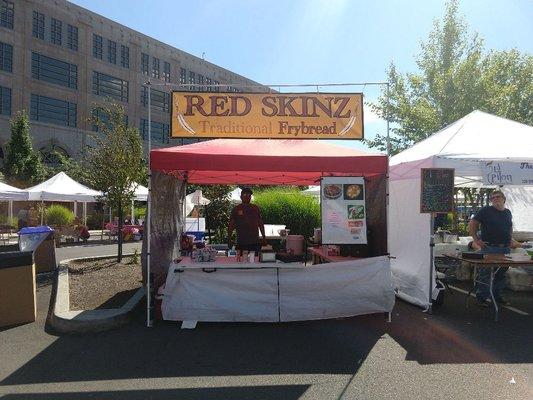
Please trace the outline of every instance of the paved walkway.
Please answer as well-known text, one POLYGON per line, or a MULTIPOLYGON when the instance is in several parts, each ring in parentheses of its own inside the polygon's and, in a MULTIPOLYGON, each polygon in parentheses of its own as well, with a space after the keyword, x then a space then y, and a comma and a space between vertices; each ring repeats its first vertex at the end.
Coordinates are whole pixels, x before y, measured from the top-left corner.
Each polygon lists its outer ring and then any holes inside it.
MULTIPOLYGON (((500 323, 494 323, 489 310, 476 308, 465 310, 463 293, 447 294, 445 305, 429 316, 416 307, 398 301, 394 311, 392 323, 387 323, 384 314, 334 320, 279 324, 229 323, 199 323, 195 330, 181 330, 178 323, 158 323, 152 328, 145 328, 144 309, 140 308, 133 323, 116 330, 88 335, 55 335, 45 332, 45 320, 52 287, 45 282, 38 290, 39 319, 36 323, 0 330, 0 399, 54 400, 71 399, 306 399, 504 399, 523 400, 533 398, 533 350, 531 346, 531 327, 533 323, 533 294, 522 294, 516 306, 532 315, 527 316, 503 309, 500 323)), ((58 249, 58 258, 69 257, 70 248, 58 249)), ((114 245, 100 247, 100 255, 116 249, 114 245)), ((86 254, 97 250, 89 246, 78 250, 86 254)))

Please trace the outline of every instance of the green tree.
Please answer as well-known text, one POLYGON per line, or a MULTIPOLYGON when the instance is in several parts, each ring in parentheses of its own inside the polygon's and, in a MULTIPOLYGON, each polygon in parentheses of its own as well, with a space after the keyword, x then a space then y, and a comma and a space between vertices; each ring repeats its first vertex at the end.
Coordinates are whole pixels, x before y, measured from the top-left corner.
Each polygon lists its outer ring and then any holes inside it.
MULTIPOLYGON (((396 154, 477 109, 531 125, 533 121, 533 113, 530 106, 533 101, 533 56, 520 54, 517 50, 503 51, 494 51, 484 54, 483 41, 475 34, 469 33, 467 25, 458 13, 458 0, 449 0, 446 5, 446 13, 442 21, 435 21, 433 29, 426 41, 421 44, 421 50, 416 59, 418 69, 416 73, 399 73, 392 62, 388 71, 389 93, 390 103, 387 102, 387 94, 383 93, 376 103, 371 105, 374 111, 384 118, 388 116, 391 123, 391 154, 396 154)), ((386 151, 386 135, 378 134, 375 139, 366 141, 368 145, 386 151)))
POLYGON ((7 154, 4 169, 5 178, 10 184, 20 187, 29 186, 42 181, 45 176, 45 168, 42 162, 40 154, 33 149, 29 132, 30 125, 27 113, 21 110, 11 121, 11 138, 7 146, 7 154))
MULTIPOLYGON (((118 210, 119 220, 118 230, 122 233, 123 209, 129 205, 134 196, 134 184, 140 181, 146 173, 143 159, 142 144, 138 129, 127 126, 123 107, 116 104, 112 104, 101 108, 101 117, 95 115, 89 120, 98 127, 98 132, 92 136, 94 145, 88 147, 87 168, 87 178, 90 186, 103 192, 102 200, 108 205, 118 210)), ((122 258, 122 235, 118 234, 118 252, 117 261, 120 262, 122 258)))

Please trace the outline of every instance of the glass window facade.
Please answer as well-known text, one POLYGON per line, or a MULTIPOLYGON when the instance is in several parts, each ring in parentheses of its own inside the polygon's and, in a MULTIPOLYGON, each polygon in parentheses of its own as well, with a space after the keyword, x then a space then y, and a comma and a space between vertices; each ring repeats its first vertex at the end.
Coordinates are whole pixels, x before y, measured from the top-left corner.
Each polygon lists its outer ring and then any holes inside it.
POLYGON ((32 33, 33 37, 44 40, 44 32, 45 18, 44 14, 34 11, 33 10, 32 29, 32 33))
POLYGON ((0 26, 11 29, 13 29, 14 17, 14 4, 12 1, 4 0, 0 0, 0 26))
POLYGON ((94 34, 93 35, 93 57, 102 60, 103 56, 103 39, 100 35, 94 34))
MULTIPOLYGON (((188 83, 192 85, 196 83, 196 75, 193 71, 189 71, 189 78, 188 83)), ((195 87, 193 86, 189 86, 189 90, 195 90, 195 87)))
POLYGON ((144 53, 141 53, 141 71, 143 75, 149 75, 149 55, 144 53))
POLYGON ((164 62, 163 74, 163 78, 165 82, 170 82, 170 77, 171 73, 170 72, 171 70, 170 63, 166 62, 164 62))
POLYGON ((211 92, 213 88, 209 85, 212 85, 212 79, 210 78, 206 78, 206 86, 207 84, 206 90, 209 92, 211 92))
POLYGON ((8 72, 12 72, 13 56, 13 46, 9 44, 0 42, 0 70, 2 70, 8 72))
POLYGON ((129 68, 129 47, 124 45, 121 45, 121 66, 125 68, 129 68))
POLYGON ((109 63, 116 64, 117 60, 117 47, 116 42, 109 40, 107 40, 107 43, 108 56, 107 58, 109 63))
POLYGON ((36 53, 32 53, 32 78, 67 87, 77 89, 77 65, 65 62, 36 53))
MULTIPOLYGON (((111 126, 109 122, 109 114, 101 107, 94 107, 91 112, 92 116, 97 118, 108 128, 112 127, 111 126)), ((97 132, 99 131, 99 126, 95 124, 92 124, 92 131, 97 132)), ((127 126, 128 122, 128 115, 124 114, 124 122, 127 126)))
POLYGON ((39 95, 31 94, 30 117, 32 120, 64 126, 77 127, 77 107, 76 103, 74 103, 39 95))
POLYGON ((93 81, 92 86, 93 90, 93 94, 106 97, 125 102, 128 102, 129 96, 129 85, 128 81, 108 75, 94 71, 93 74, 93 81))
POLYGON ((205 90, 204 83, 204 76, 198 73, 197 82, 199 85, 198 90, 203 91, 205 90))
POLYGON ((160 78, 160 61, 158 58, 154 57, 153 56, 152 63, 152 77, 156 78, 160 78))
POLYGON ((78 28, 75 26, 69 24, 68 26, 67 33, 67 46, 70 50, 77 51, 78 51, 78 28))
POLYGON ((51 43, 61 46, 62 44, 62 21, 58 20, 54 18, 51 18, 51 26, 50 39, 51 43))
POLYGON ((0 86, 0 115, 5 115, 10 116, 11 114, 11 98, 12 94, 10 88, 0 86))
MULTIPOLYGON (((154 141, 165 144, 169 143, 170 126, 171 125, 155 121, 151 121, 151 139, 154 141)), ((140 134, 143 140, 148 140, 148 120, 141 117, 140 126, 140 134)))
POLYGON ((186 84, 187 82, 187 72, 185 68, 180 68, 180 78, 179 83, 182 84, 186 84))
MULTIPOLYGON (((151 89, 151 97, 150 101, 152 110, 169 113, 170 111, 170 94, 159 90, 151 89)), ((148 87, 143 86, 141 90, 141 104, 145 107, 147 107, 148 99, 148 87)))

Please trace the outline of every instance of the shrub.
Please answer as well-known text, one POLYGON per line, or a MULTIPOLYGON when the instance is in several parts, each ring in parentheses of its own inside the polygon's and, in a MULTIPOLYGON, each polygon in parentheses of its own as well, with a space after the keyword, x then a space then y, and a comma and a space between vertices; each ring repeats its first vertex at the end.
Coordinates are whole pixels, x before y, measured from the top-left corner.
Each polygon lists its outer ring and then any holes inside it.
POLYGON ((48 225, 59 227, 67 225, 73 222, 74 218, 74 213, 65 207, 60 205, 52 205, 46 209, 45 215, 46 219, 48 225))
POLYGON ((88 228, 92 230, 97 229, 102 229, 103 224, 104 222, 104 225, 107 220, 108 219, 104 218, 103 212, 97 211, 87 215, 87 220, 86 224, 88 228))
POLYGON ((306 237, 312 236, 314 227, 321 227, 320 209, 320 205, 318 201, 315 197, 304 194, 296 188, 276 187, 254 193, 254 203, 260 207, 263 217, 264 224, 283 224, 290 230, 290 234, 300 234, 306 237))

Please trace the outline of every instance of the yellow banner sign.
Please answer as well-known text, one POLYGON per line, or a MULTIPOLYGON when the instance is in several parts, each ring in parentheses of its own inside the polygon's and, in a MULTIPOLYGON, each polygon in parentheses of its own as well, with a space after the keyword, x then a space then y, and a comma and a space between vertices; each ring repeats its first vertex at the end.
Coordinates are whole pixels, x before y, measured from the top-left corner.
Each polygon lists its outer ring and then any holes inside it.
POLYGON ((225 138, 264 138, 289 139, 363 139, 363 101, 361 93, 348 94, 342 93, 314 94, 279 94, 180 92, 174 91, 172 95, 172 137, 225 138))

